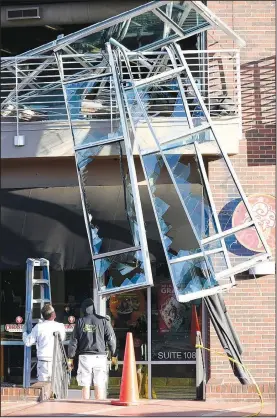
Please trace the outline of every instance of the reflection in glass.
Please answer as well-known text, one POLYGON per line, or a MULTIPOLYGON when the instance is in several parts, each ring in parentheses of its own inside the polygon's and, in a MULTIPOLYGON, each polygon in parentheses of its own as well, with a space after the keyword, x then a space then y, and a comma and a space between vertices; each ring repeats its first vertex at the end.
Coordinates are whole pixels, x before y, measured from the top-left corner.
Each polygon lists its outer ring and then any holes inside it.
POLYGON ((172 183, 167 170, 160 154, 151 154, 143 157, 143 162, 153 200, 154 207, 162 233, 162 239, 168 255, 170 259, 194 253, 200 251, 198 242, 193 231, 189 220, 182 206, 174 186, 172 183), (162 185, 167 184, 166 190, 162 185))
POLYGON ((163 39, 164 24, 153 12, 149 11, 117 24, 108 28, 84 37, 81 39, 72 43, 71 46, 79 53, 95 53, 105 49, 105 44, 112 37, 126 47, 133 50, 146 46, 163 39))
POLYGON ((113 145, 113 154, 117 154, 119 158, 113 161, 113 178, 114 186, 109 186, 109 194, 105 187, 90 186, 91 182, 99 175, 99 168, 101 164, 101 169, 111 169, 111 161, 105 168, 104 162, 95 160, 95 156, 101 152, 105 155, 109 155, 110 149, 109 145, 96 146, 76 151, 76 160, 78 169, 80 176, 82 194, 86 211, 86 216, 89 227, 90 235, 89 237, 94 255, 101 254, 112 251, 124 249, 135 245, 139 247, 139 239, 138 228, 127 164, 122 156, 123 152, 121 148, 123 144, 116 142, 113 145), (113 200, 112 212, 107 210, 113 200))
POLYGON ((96 278, 97 278, 99 289, 101 291, 110 291, 119 288, 124 290, 135 285, 142 286, 147 284, 145 277, 141 251, 132 251, 94 260, 96 278))
POLYGON ((122 128, 113 84, 110 77, 103 77, 98 79, 94 79, 90 81, 74 82, 65 85, 67 95, 68 105, 72 125, 73 137, 75 145, 82 145, 110 139, 116 139, 122 137, 122 128))
MULTIPOLYGON (((197 233, 198 237, 202 239, 212 234, 217 233, 214 216, 209 201, 203 179, 194 161, 189 161, 187 155, 189 146, 185 147, 173 149, 173 142, 170 150, 165 150, 164 154, 172 172, 182 199, 187 209, 197 233)), ((195 154, 193 147, 191 152, 195 154)))

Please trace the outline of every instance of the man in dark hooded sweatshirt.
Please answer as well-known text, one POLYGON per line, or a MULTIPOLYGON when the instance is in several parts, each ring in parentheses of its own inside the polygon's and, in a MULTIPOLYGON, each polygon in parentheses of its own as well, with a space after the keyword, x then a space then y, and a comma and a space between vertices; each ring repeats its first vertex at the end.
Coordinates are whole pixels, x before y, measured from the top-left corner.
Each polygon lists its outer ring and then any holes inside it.
POLYGON ((84 301, 81 306, 81 311, 84 316, 78 319, 71 336, 68 349, 68 355, 70 364, 78 351, 79 357, 79 361, 77 375, 77 379, 78 385, 83 387, 82 392, 82 399, 90 399, 90 388, 93 378, 95 399, 100 400, 105 399, 107 381, 108 377, 107 372, 107 366, 106 343, 112 355, 112 365, 116 365, 118 359, 115 357, 116 345, 116 338, 110 321, 106 318, 96 314, 93 300, 90 298, 84 301))

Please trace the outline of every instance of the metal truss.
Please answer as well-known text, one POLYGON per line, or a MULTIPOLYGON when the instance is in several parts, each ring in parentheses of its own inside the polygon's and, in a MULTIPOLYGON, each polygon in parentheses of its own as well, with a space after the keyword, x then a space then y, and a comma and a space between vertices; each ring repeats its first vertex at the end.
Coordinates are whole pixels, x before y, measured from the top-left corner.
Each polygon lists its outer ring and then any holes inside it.
MULTIPOLYGON (((117 53, 117 61, 123 61, 128 70, 129 78, 129 87, 123 87, 126 104, 130 121, 133 129, 135 140, 140 151, 141 162, 147 182, 150 196, 164 250, 177 299, 181 302, 186 302, 227 290, 236 284, 234 275, 250 268, 253 264, 264 261, 270 257, 270 250, 253 216, 249 205, 229 159, 222 148, 214 130, 212 121, 180 48, 176 43, 165 48, 172 63, 173 69, 163 71, 140 80, 134 80, 128 54, 129 53, 111 38, 110 42, 117 53), (236 227, 230 227, 226 230, 222 229, 203 159, 201 147, 210 142, 217 146, 218 155, 221 159, 232 180, 232 187, 244 204, 250 220, 236 227), (155 127, 155 118, 148 116, 146 95, 151 96, 151 89, 160 82, 164 89, 174 85, 178 92, 186 116, 183 122, 184 135, 171 138, 161 138, 155 127), (166 172, 175 190, 176 198, 178 197, 185 214, 186 221, 190 226, 190 238, 198 243, 192 249, 186 250, 186 237, 182 237, 184 243, 174 246, 174 234, 170 237, 170 230, 172 226, 167 224, 165 218, 170 207, 169 200, 161 198, 157 192, 159 175, 162 171, 166 172), (226 245, 226 239, 240 231, 255 229, 263 246, 263 250, 261 254, 250 257, 246 262, 242 256, 238 264, 233 265, 226 245), (208 228, 205 228, 205 206, 203 197, 198 202, 202 209, 196 218, 196 207, 190 210, 190 200, 192 196, 188 189, 187 173, 184 164, 180 173, 180 161, 187 148, 191 148, 199 170, 201 182, 210 215, 208 228), (137 106, 141 112, 141 117, 147 125, 155 144, 155 148, 141 149, 140 140, 136 135, 136 123, 134 115, 137 106), (198 114, 195 118, 188 105, 188 85, 192 89, 197 100, 198 114), (181 76, 187 80, 185 89, 181 76)), ((171 128, 174 132, 174 122, 171 128)))
POLYGON ((256 221, 232 166, 215 133, 212 120, 179 45, 179 41, 214 27, 220 28, 241 47, 246 43, 205 6, 200 1, 154 1, 46 44, 13 58, 4 60, 1 67, 9 76, 8 85, 15 76, 15 88, 5 94, 0 107, 4 115, 17 105, 17 130, 19 130, 19 108, 49 92, 61 88, 73 140, 76 166, 84 216, 98 291, 103 296, 153 285, 150 261, 134 159, 135 148, 138 149, 164 251, 177 299, 183 303, 230 289, 235 283, 234 275, 268 258, 270 251, 256 221), (110 151, 118 155, 117 168, 122 184, 122 194, 117 198, 124 215, 122 220, 124 235, 103 230, 100 219, 93 217, 95 203, 90 196, 90 179, 94 174, 94 158, 110 151), (208 179, 208 173, 203 158, 206 148, 211 146, 226 174, 228 181, 227 198, 241 200, 248 215, 247 221, 236 227, 228 225, 230 214, 228 210, 222 220, 219 211, 220 204, 208 179), (253 230, 262 244, 262 252, 254 256, 247 254, 234 258, 229 250, 228 240, 242 230, 253 230), (196 194, 189 179, 192 172, 190 158, 196 168, 198 189, 196 194), (168 194, 163 197, 159 187, 163 178, 167 179, 168 194), (146 127, 145 138, 138 134, 138 125, 146 127), (171 212, 174 205, 178 208, 178 215, 171 212), (39 82, 48 76, 49 82, 39 82), (171 215, 174 225, 167 220, 171 215), (149 30, 153 36, 149 42, 149 30))

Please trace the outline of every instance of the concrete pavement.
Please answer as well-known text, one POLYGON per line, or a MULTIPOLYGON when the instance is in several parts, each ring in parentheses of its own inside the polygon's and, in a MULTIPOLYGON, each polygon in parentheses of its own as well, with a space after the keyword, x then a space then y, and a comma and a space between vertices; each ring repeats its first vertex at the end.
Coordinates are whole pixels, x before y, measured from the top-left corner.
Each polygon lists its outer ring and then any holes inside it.
MULTIPOLYGON (((54 416, 59 417, 65 416, 70 417, 82 417, 86 416, 105 417, 180 417, 245 417, 257 413, 260 409, 260 403, 234 402, 228 403, 212 401, 202 402, 197 401, 175 400, 142 400, 138 406, 123 407, 111 405, 110 401, 99 402, 95 401, 67 400, 61 401, 53 400, 36 404, 32 403, 19 404, 3 403, 1 409, 1 416, 34 417, 54 416)), ((275 406, 274 402, 266 402, 260 416, 265 417, 275 417, 275 406)))

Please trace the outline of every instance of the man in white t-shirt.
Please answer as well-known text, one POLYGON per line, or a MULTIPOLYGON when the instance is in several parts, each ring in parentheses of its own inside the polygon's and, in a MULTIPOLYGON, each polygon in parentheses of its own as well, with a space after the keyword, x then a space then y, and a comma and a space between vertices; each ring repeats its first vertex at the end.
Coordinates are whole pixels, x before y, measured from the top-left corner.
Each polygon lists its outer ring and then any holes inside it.
POLYGON ((42 308, 41 313, 44 320, 35 325, 30 334, 24 331, 25 325, 23 328, 23 341, 26 346, 29 347, 34 344, 36 344, 38 361, 37 366, 38 381, 51 381, 52 371, 53 354, 54 346, 54 332, 59 332, 63 342, 65 339, 65 329, 64 324, 55 321, 56 315, 55 311, 52 305, 47 304, 42 308))

